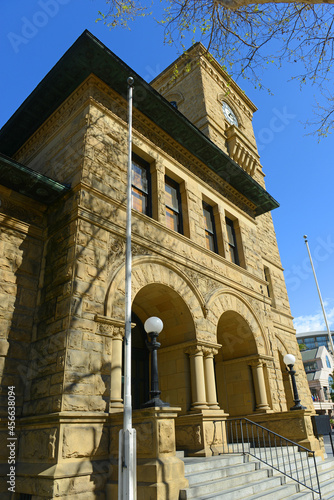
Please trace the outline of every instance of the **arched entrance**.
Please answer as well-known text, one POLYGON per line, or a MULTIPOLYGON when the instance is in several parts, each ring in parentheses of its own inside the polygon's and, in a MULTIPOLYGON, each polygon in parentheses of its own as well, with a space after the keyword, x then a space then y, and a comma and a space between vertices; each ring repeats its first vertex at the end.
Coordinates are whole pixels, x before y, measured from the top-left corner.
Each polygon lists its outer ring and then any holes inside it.
POLYGON ((133 382, 133 389, 137 394, 136 401, 143 403, 139 394, 144 394, 143 384, 148 380, 149 357, 144 360, 144 340, 142 326, 150 316, 157 316, 163 321, 164 327, 158 339, 162 346, 158 351, 159 386, 161 393, 161 399, 172 406, 181 407, 185 413, 191 406, 191 398, 189 358, 184 351, 184 343, 195 339, 195 328, 192 316, 186 304, 179 294, 171 288, 160 283, 151 283, 140 289, 133 300, 132 310, 139 326, 133 329, 133 351, 135 358, 133 362, 133 377, 136 373, 137 380, 133 382))
POLYGON ((257 356, 257 347, 252 333, 248 324, 242 316, 233 311, 226 311, 221 317, 218 323, 217 334, 218 343, 223 345, 215 359, 217 383, 218 400, 220 407, 232 416, 243 415, 252 413, 256 408, 255 392, 252 373, 251 358, 257 356))
POLYGON ((133 409, 139 409, 145 402, 149 400, 149 352, 146 343, 146 333, 142 322, 136 314, 132 313, 132 321, 136 326, 131 330, 132 338, 131 363, 131 383, 132 405, 133 409))

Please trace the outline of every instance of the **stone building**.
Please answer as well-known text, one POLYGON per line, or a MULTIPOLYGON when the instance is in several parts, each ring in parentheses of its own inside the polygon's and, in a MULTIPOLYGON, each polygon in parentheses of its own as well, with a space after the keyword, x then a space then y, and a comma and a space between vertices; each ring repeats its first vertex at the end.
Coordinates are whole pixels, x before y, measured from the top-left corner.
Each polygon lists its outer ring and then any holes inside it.
MULTIPOLYGON (((178 75, 175 79, 173 64, 149 85, 86 30, 58 62, 0 131, 1 269, 0 283, 2 412, 1 452, 3 478, 8 474, 8 386, 15 395, 16 426, 15 499, 116 499, 117 479, 118 431, 122 424, 122 343, 124 332, 124 282, 127 145, 127 77, 134 77, 133 168, 133 271, 132 276, 133 324, 133 417, 138 437, 138 499, 177 500, 179 488, 184 487, 183 462, 175 455, 176 448, 194 456, 219 453, 226 439, 224 423, 227 418, 245 416, 320 452, 319 443, 312 434, 311 417, 314 410, 294 330, 270 211, 279 205, 266 190, 252 125, 255 106, 199 43, 177 61, 178 75), (140 406, 148 399, 149 357, 142 325, 149 316, 159 316, 164 324, 158 356, 161 396, 170 408, 141 410, 140 406), (291 385, 282 359, 287 352, 296 355, 297 386, 305 411, 288 411, 293 404, 291 385)), ((1 485, 1 498, 12 498, 6 478, 1 485)))

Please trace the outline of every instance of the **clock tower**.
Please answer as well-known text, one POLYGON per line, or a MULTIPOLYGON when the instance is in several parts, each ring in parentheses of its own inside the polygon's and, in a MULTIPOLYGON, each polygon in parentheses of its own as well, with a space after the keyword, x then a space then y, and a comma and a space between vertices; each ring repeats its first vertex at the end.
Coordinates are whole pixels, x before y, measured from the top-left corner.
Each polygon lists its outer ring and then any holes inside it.
POLYGON ((226 153, 259 183, 263 186, 263 175, 256 144, 252 123, 253 114, 257 108, 214 58, 207 51, 201 43, 197 43, 151 82, 152 86, 170 102, 213 142, 226 153))

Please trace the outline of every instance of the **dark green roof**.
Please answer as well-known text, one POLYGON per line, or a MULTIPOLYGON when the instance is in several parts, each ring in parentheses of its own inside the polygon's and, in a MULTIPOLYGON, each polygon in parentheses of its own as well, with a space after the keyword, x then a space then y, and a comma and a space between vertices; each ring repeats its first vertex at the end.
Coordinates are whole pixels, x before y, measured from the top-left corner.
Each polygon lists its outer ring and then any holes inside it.
POLYGON ((76 41, 45 77, 4 126, 0 131, 0 151, 8 156, 13 156, 25 142, 76 88, 92 73, 98 77, 126 99, 127 93, 127 77, 132 76, 135 82, 134 106, 226 181, 256 206, 255 214, 259 215, 278 207, 277 201, 249 175, 226 154, 222 151, 154 89, 88 31, 86 30, 76 41))
POLYGON ((6 187, 36 200, 45 204, 51 204, 58 198, 68 191, 69 187, 59 183, 23 165, 0 153, 0 184, 6 187))

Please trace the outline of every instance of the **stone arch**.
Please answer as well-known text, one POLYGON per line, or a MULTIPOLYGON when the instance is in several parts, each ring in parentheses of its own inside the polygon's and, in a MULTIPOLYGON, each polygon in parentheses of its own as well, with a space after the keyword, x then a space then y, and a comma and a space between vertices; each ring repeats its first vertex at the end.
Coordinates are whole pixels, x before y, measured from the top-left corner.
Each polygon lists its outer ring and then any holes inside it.
POLYGON ((157 353, 158 359, 159 385, 161 393, 161 399, 173 406, 181 407, 182 411, 185 412, 190 409, 191 401, 191 388, 189 359, 185 347, 196 342, 196 332, 195 323, 187 304, 178 292, 169 286, 156 282, 151 282, 140 289, 135 296, 132 305, 132 311, 143 323, 151 316, 157 316, 163 321, 163 329, 159 335, 158 340, 161 345, 157 353))
MULTIPOLYGON (((181 407, 182 412, 187 412, 191 405, 191 390, 189 357, 186 353, 187 346, 194 344, 198 336, 201 336, 204 330, 205 316, 205 302, 199 290, 183 272, 165 259, 152 256, 135 256, 132 262, 132 310, 142 324, 150 316, 159 316, 165 325, 159 336, 161 347, 158 352, 161 398, 173 406, 181 407)), ((105 315, 115 321, 124 322, 125 276, 124 264, 115 272, 106 296, 105 307, 105 315)))
POLYGON ((215 323, 217 335, 217 343, 222 346, 215 358, 218 401, 219 405, 232 416, 246 415, 255 412, 269 412, 270 391, 266 363, 269 350, 264 331, 256 314, 248 302, 238 293, 228 290, 218 290, 210 298, 207 303, 208 311, 208 321, 215 323))
POLYGON ((133 300, 132 307, 132 311, 143 323, 151 316, 158 316, 163 322, 164 326, 162 331, 159 336, 159 342, 161 342, 163 348, 174 346, 196 340, 195 322, 187 304, 178 292, 165 284, 157 283, 149 283, 140 289, 136 294, 133 300))
MULTIPOLYGON (((132 259, 132 300, 143 287, 150 284, 158 284, 163 285, 175 291, 183 300, 187 305, 195 323, 201 323, 203 319, 205 311, 205 302, 203 296, 197 288, 183 272, 175 266, 162 258, 150 256, 139 256, 132 259)), ((105 307, 105 315, 114 319, 121 321, 124 319, 125 276, 124 264, 115 273, 112 279, 106 296, 105 307)))
MULTIPOLYGON (((162 319, 164 327, 159 336, 161 347, 158 352, 161 398, 173 406, 180 406, 183 412, 190 410, 191 400, 191 390, 189 357, 186 353, 186 347, 195 343, 198 333, 202 331, 205 311, 204 299, 198 289, 182 271, 163 258, 148 256, 135 256, 132 262, 132 312, 143 324, 149 316, 157 316, 162 319)), ((122 322, 124 316, 124 299, 125 295, 124 270, 124 264, 115 272, 106 297, 105 314, 114 320, 122 322)), ((132 359, 134 366, 139 360, 132 359)))
POLYGON ((184 101, 184 97, 182 93, 180 92, 173 91, 169 93, 164 97, 170 102, 174 102, 173 101, 177 103, 177 107, 178 106, 184 101))
POLYGON ((229 289, 221 289, 213 293, 207 302, 206 307, 208 311, 207 319, 208 323, 211 323, 213 329, 217 332, 218 327, 218 323, 223 313, 230 311, 236 313, 248 326, 254 337, 256 344, 257 353, 261 355, 269 355, 270 351, 269 342, 260 321, 252 307, 240 294, 229 289))

